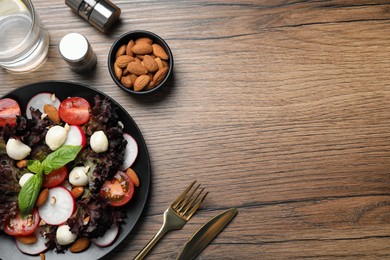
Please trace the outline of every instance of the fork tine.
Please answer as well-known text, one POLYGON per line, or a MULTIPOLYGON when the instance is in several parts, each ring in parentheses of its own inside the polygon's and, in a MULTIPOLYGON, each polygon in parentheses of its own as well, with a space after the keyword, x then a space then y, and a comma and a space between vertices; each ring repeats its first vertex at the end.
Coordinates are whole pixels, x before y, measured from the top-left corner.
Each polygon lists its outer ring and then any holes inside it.
MULTIPOLYGON (((202 192, 204 191, 204 188, 202 188, 195 198, 191 199, 191 201, 187 203, 186 202, 186 206, 182 212, 183 215, 185 215, 190 208, 191 208, 195 201, 197 201, 197 200, 202 192)), ((191 197, 189 198, 191 198, 193 194, 191 194, 191 197)), ((197 187, 198 188, 200 185, 197 187)), ((180 210, 182 210, 181 208, 180 210)))
POLYGON ((194 189, 192 191, 189 196, 188 194, 179 206, 178 204, 178 208, 176 209, 178 212, 182 210, 185 206, 189 204, 189 201, 192 197, 196 191, 197 191, 201 184, 197 184, 199 185, 194 189))
POLYGON ((186 196, 189 191, 193 186, 196 182, 196 180, 190 184, 179 196, 173 203, 171 206, 172 208, 176 208, 183 200, 186 196))
POLYGON ((208 192, 206 192, 200 200, 193 206, 185 217, 187 220, 190 219, 197 210, 204 200, 208 194, 208 192))

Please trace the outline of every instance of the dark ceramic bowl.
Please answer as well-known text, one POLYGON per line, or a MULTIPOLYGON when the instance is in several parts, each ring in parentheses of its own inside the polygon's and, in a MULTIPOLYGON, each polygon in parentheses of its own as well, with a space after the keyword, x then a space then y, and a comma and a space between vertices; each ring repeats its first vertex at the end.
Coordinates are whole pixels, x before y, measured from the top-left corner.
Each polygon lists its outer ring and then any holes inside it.
POLYGON ((108 57, 108 66, 109 72, 111 76, 114 81, 120 88, 129 93, 136 94, 148 94, 156 91, 166 85, 168 79, 172 73, 173 67, 173 56, 170 48, 166 42, 159 36, 151 32, 147 31, 137 30, 139 31, 132 31, 122 34, 113 44, 109 52, 108 57), (136 40, 143 37, 147 37, 153 40, 153 43, 157 43, 164 49, 168 56, 168 60, 166 61, 168 64, 168 70, 166 75, 164 79, 157 85, 150 89, 137 91, 134 91, 133 87, 128 88, 122 84, 120 80, 116 77, 115 72, 114 66, 116 58, 116 54, 119 48, 124 45, 127 45, 130 40, 136 40))

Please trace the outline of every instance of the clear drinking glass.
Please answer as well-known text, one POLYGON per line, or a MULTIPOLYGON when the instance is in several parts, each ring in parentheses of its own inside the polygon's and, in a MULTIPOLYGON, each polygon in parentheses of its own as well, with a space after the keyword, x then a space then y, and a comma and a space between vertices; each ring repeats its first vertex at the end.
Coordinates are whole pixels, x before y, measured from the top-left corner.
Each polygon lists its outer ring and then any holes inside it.
POLYGON ((0 0, 0 66, 10 71, 19 72, 25 72, 35 69, 45 61, 47 56, 49 45, 49 34, 43 27, 38 16, 35 12, 32 2, 29 0, 0 0))

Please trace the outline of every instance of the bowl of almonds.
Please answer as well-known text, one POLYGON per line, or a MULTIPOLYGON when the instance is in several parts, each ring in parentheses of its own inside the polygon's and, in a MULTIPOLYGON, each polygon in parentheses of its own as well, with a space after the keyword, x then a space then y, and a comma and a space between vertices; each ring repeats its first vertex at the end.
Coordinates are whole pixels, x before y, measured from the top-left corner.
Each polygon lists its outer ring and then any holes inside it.
POLYGON ((109 52, 108 61, 109 73, 116 84, 125 91, 136 94, 145 94, 153 92, 165 85, 173 69, 173 58, 171 50, 165 41, 160 37, 152 32, 144 31, 131 31, 120 36, 113 44, 109 52))

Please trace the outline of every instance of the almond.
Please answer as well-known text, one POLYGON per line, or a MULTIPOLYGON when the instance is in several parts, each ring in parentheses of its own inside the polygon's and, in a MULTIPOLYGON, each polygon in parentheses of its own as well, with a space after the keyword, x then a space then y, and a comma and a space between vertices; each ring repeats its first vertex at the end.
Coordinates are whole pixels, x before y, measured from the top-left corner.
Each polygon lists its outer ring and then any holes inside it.
POLYGON ((155 75, 153 77, 153 81, 154 81, 156 86, 161 83, 167 74, 168 70, 168 67, 165 67, 157 71, 155 75))
POLYGON ((164 66, 161 59, 158 57, 154 59, 158 65, 158 68, 161 69, 164 67, 164 66))
POLYGON ((131 74, 129 77, 132 83, 133 86, 134 84, 134 83, 138 77, 137 75, 131 74))
POLYGON ((150 81, 150 77, 147 75, 142 75, 138 77, 134 83, 134 89, 135 91, 139 91, 141 90, 148 85, 150 81))
POLYGON ((158 44, 154 44, 152 45, 153 53, 154 55, 164 60, 168 60, 168 56, 164 49, 158 44))
POLYGON ((87 225, 88 224, 90 220, 90 216, 86 216, 88 217, 85 217, 83 221, 83 225, 87 225))
POLYGON ((129 72, 126 67, 122 72, 122 76, 126 76, 130 73, 129 72))
POLYGON ((136 39, 135 44, 136 42, 136 44, 141 42, 145 42, 149 44, 152 44, 153 42, 153 40, 147 37, 143 37, 136 39))
POLYGON ((156 85, 154 81, 152 79, 149 83, 144 89, 147 90, 153 89, 156 85))
POLYGON ((126 54, 130 56, 133 56, 133 51, 132 53, 131 49, 135 44, 133 40, 130 40, 126 47, 126 54))
POLYGON ((148 72, 146 68, 142 66, 142 64, 135 61, 134 62, 130 62, 127 67, 127 70, 131 73, 137 75, 143 75, 148 73, 148 72))
POLYGON ((78 253, 86 250, 90 245, 90 239, 86 237, 80 237, 73 243, 69 250, 73 253, 78 253))
POLYGON ((135 62, 136 62, 140 64, 142 63, 142 61, 139 57, 135 57, 135 62))
POLYGON ((122 69, 117 66, 115 62, 114 65, 114 69, 115 75, 118 80, 120 80, 122 76, 122 69))
POLYGON ((149 55, 145 55, 143 61, 146 68, 149 72, 156 72, 159 68, 159 67, 156 61, 149 55))
POLYGON ((25 168, 27 166, 28 160, 24 159, 19 161, 16 163, 16 166, 19 168, 25 168))
POLYGON ((118 57, 123 55, 126 54, 126 45, 121 45, 123 46, 120 46, 116 53, 116 56, 114 57, 118 58, 118 57))
POLYGON ((134 61, 134 58, 130 56, 126 55, 122 55, 117 58, 115 63, 116 63, 118 67, 122 69, 127 67, 128 64, 132 61, 134 61))
POLYGON ((60 118, 59 113, 57 109, 57 108, 52 105, 48 104, 45 104, 43 109, 45 114, 47 114, 48 118, 55 123, 58 124, 60 123, 60 118))
POLYGON ((84 191, 84 187, 78 186, 79 187, 74 187, 71 191, 72 194, 75 199, 76 199, 83 195, 84 191))
POLYGON ((137 175, 133 169, 129 168, 126 170, 126 174, 128 175, 135 186, 135 187, 139 187, 140 183, 139 179, 137 175))
POLYGON ((133 87, 132 86, 133 84, 129 76, 126 76, 121 78, 121 83, 127 88, 133 87))
POLYGON ((41 206, 45 203, 48 198, 49 193, 49 189, 47 188, 43 190, 42 190, 38 196, 36 201, 35 205, 37 208, 41 206))
POLYGON ((153 52, 153 48, 152 45, 146 42, 138 42, 140 43, 136 43, 131 49, 131 51, 135 54, 147 54, 153 52))
POLYGON ((136 59, 137 58, 142 61, 144 59, 144 55, 136 55, 136 59))
POLYGON ((32 235, 24 236, 17 236, 15 237, 16 239, 24 244, 28 245, 33 244, 36 242, 37 242, 37 238, 35 234, 30 234, 32 235))

